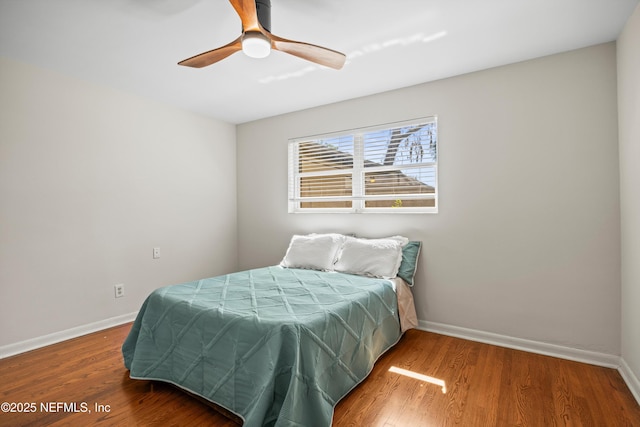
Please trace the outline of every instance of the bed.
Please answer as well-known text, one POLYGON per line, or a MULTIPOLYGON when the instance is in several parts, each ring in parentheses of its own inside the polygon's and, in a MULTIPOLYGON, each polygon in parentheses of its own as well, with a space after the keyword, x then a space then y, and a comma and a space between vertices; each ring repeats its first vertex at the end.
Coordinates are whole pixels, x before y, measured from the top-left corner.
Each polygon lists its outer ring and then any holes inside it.
POLYGON ((331 426, 334 405, 370 373, 376 360, 397 342, 405 330, 417 325, 411 290, 420 245, 403 238, 363 239, 333 234, 292 236, 289 248, 281 264, 160 288, 151 293, 143 304, 122 349, 125 363, 131 378, 168 382, 209 401, 240 417, 246 426, 331 426), (363 243, 376 248, 378 260, 358 245, 363 243), (402 265, 405 271, 412 274, 402 279, 402 265))

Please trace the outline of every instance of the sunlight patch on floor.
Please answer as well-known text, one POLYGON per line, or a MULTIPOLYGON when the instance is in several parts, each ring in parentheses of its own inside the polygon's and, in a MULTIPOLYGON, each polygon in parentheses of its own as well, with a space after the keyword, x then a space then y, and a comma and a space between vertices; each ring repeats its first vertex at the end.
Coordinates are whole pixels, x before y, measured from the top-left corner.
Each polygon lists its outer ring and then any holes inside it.
POLYGON ((400 368, 393 366, 388 370, 391 372, 406 376, 412 378, 427 382, 432 384, 440 386, 442 389, 442 393, 446 395, 446 386, 445 381, 440 379, 429 376, 400 368))

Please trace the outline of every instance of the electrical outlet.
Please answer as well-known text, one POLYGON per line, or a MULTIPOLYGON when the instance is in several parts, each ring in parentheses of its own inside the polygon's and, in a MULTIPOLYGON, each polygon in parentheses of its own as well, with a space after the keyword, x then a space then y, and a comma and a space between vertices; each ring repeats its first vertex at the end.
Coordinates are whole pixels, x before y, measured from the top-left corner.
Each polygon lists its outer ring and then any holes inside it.
POLYGON ((114 286, 115 294, 115 298, 117 298, 124 297, 125 293, 124 288, 124 284, 117 284, 115 285, 114 286))
POLYGON ((157 259, 160 258, 160 248, 158 247, 154 247, 153 250, 153 259, 157 259))

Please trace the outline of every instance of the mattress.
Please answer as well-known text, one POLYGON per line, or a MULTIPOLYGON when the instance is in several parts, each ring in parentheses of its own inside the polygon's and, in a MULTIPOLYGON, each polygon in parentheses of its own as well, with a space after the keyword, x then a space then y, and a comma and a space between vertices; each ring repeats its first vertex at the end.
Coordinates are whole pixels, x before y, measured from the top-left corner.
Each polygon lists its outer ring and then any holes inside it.
POLYGON ((340 273, 270 266, 162 288, 153 292, 145 301, 122 348, 125 363, 131 378, 169 382, 221 406, 242 418, 245 426, 330 426, 336 403, 370 373, 376 360, 398 341, 407 325, 401 326, 397 293, 398 282, 340 273))

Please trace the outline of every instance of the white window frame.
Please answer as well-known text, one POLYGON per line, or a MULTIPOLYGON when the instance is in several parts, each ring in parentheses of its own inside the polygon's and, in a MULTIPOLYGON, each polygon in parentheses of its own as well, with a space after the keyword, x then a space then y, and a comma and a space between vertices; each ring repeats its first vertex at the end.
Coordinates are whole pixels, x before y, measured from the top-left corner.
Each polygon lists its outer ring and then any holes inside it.
POLYGON ((417 119, 318 135, 290 139, 288 145, 288 213, 434 213, 438 213, 438 169, 439 147, 437 121, 437 116, 430 116, 417 119), (435 161, 430 161, 404 165, 400 168, 407 169, 424 167, 433 168, 435 193, 407 194, 402 194, 402 200, 415 199, 425 200, 434 199, 434 207, 365 207, 365 202, 371 200, 389 200, 389 196, 365 196, 364 192, 365 184, 365 172, 381 172, 387 170, 397 170, 401 167, 397 165, 385 166, 364 167, 364 134, 382 130, 405 127, 418 124, 433 124, 436 136, 436 154, 435 161), (299 173, 299 156, 298 147, 300 143, 317 140, 328 139, 341 136, 353 136, 354 140, 353 155, 353 168, 307 173, 299 173), (326 176, 350 174, 352 178, 352 196, 344 196, 305 198, 300 198, 300 179, 305 176, 326 176), (348 208, 331 207, 327 208, 301 208, 301 202, 327 201, 347 200, 352 202, 352 206, 348 208))

